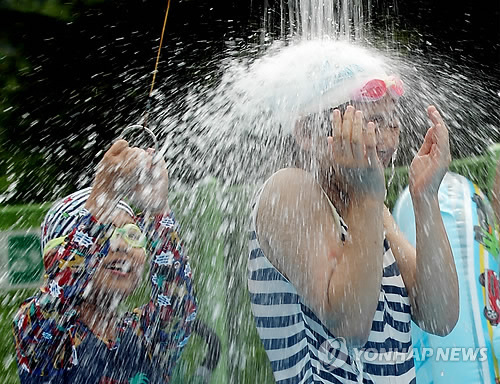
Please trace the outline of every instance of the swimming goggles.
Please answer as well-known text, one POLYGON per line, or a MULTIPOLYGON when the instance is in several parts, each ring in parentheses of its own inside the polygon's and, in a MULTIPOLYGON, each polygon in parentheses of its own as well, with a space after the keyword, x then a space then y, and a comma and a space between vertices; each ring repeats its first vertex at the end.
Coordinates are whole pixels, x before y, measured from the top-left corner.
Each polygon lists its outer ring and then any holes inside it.
MULTIPOLYGON (((115 227, 109 239, 110 240, 116 239, 117 237, 121 237, 130 247, 135 248, 146 248, 147 241, 146 237, 138 226, 129 222, 122 227, 116 228, 115 227)), ((55 238, 49 241, 44 248, 43 252, 44 254, 48 251, 51 250, 64 243, 65 238, 66 239, 67 235, 61 237, 55 238)))
POLYGON ((134 224, 130 223, 119 228, 115 228, 110 238, 110 242, 120 236, 130 247, 135 248, 145 248, 147 243, 147 239, 139 227, 134 224))
POLYGON ((367 82, 363 87, 359 89, 353 94, 352 99, 354 101, 377 101, 383 98, 388 92, 393 98, 397 99, 403 95, 404 91, 403 82, 398 77, 394 76, 390 76, 385 79, 373 79, 367 82))

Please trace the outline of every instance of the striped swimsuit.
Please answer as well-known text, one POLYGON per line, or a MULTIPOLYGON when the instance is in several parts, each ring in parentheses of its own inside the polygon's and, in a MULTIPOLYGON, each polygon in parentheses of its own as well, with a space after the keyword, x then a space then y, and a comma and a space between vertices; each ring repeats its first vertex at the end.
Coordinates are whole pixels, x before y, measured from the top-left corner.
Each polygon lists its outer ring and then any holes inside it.
MULTIPOLYGON (((386 239, 384 241, 383 274, 378 304, 367 343, 360 349, 350 349, 341 338, 336 338, 308 307, 303 303, 293 284, 278 271, 266 257, 259 244, 255 228, 257 205, 255 204, 250 235, 250 251, 248 267, 248 286, 250 294, 252 311, 255 318, 257 329, 271 364, 276 382, 280 384, 331 383, 403 384, 416 383, 410 329, 411 316, 409 299, 396 262, 386 239)), ((344 231, 348 228, 341 221, 344 231)))

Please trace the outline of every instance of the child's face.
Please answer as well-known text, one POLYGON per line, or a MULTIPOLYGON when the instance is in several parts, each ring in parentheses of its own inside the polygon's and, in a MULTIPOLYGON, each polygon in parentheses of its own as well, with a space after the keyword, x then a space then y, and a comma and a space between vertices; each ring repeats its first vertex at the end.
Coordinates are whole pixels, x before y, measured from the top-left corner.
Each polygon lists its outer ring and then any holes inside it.
MULTIPOLYGON (((101 262, 93 279, 93 288, 103 294, 119 294, 125 296, 130 295, 140 282, 146 260, 146 253, 144 248, 136 248, 131 246, 124 240, 122 236, 114 236, 110 241, 110 249, 107 255, 101 262)), ((125 224, 134 223, 133 218, 124 211, 119 210, 113 220, 113 224, 118 228, 123 227, 125 224)))
MULTIPOLYGON (((390 164, 391 159, 399 144, 400 127, 396 114, 397 103, 388 94, 386 97, 376 102, 362 103, 355 103, 355 108, 363 112, 365 125, 369 122, 374 122, 376 127, 377 149, 377 153, 381 162, 386 167, 390 164)), ((321 116, 308 120, 304 119, 298 122, 303 128, 300 132, 301 137, 299 139, 296 132, 296 139, 305 151, 313 150, 315 152, 314 156, 319 160, 322 168, 330 166, 330 149, 327 144, 326 136, 332 134, 332 128, 331 113, 326 113, 321 116), (303 145, 307 142, 307 146, 303 145)))
POLYGON ((397 103, 389 96, 387 96, 379 101, 370 103, 360 103, 355 107, 363 112, 365 123, 371 122, 375 123, 377 142, 377 153, 380 160, 384 167, 389 166, 391 159, 399 144, 400 127, 399 122, 396 116, 396 111, 397 103))

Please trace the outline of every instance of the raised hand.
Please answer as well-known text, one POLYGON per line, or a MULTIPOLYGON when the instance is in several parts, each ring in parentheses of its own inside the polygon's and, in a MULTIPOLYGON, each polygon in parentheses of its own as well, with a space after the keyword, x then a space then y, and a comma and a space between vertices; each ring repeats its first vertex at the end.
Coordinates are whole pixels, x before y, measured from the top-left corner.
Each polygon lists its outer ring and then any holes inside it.
POLYGON ((328 137, 328 142, 331 148, 333 167, 336 174, 336 178, 340 180, 342 184, 341 188, 350 194, 351 198, 361 197, 366 194, 383 199, 385 191, 385 184, 383 167, 377 156, 376 147, 377 142, 375 132, 375 126, 373 122, 368 123, 365 130, 363 126, 363 113, 360 111, 355 111, 354 107, 349 106, 342 119, 341 114, 339 110, 335 110, 333 116, 333 137, 328 137))
POLYGON ((150 148, 146 151, 147 155, 147 161, 140 174, 140 179, 133 190, 130 196, 135 205, 146 211, 153 213, 167 213, 169 209, 168 204, 168 171, 163 156, 154 153, 154 149, 150 148))
POLYGON ((105 154, 97 169, 91 193, 87 202, 86 207, 100 220, 104 221, 109 220, 117 202, 124 197, 130 198, 135 205, 142 209, 155 213, 161 213, 168 208, 167 198, 168 190, 168 175, 163 158, 153 162, 153 150, 145 150, 129 146, 125 140, 117 140, 105 154))
POLYGON ((448 169, 451 159, 449 144, 448 130, 440 114, 434 106, 429 106, 427 110, 428 115, 433 124, 428 130, 425 136, 423 144, 411 164, 409 172, 409 184, 410 192, 413 198, 430 197, 437 194, 441 182, 448 169))

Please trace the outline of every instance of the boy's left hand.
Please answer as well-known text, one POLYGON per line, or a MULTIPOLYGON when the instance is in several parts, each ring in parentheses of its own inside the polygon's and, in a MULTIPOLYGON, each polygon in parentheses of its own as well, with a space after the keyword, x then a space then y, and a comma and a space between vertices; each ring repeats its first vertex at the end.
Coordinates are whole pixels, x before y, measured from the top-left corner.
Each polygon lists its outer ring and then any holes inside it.
POLYGON ((440 114, 434 106, 429 106, 427 110, 428 115, 431 120, 433 125, 427 132, 421 147, 411 164, 409 172, 409 187, 412 198, 418 198, 436 196, 441 182, 448 169, 451 159, 449 143, 448 130, 440 114))

